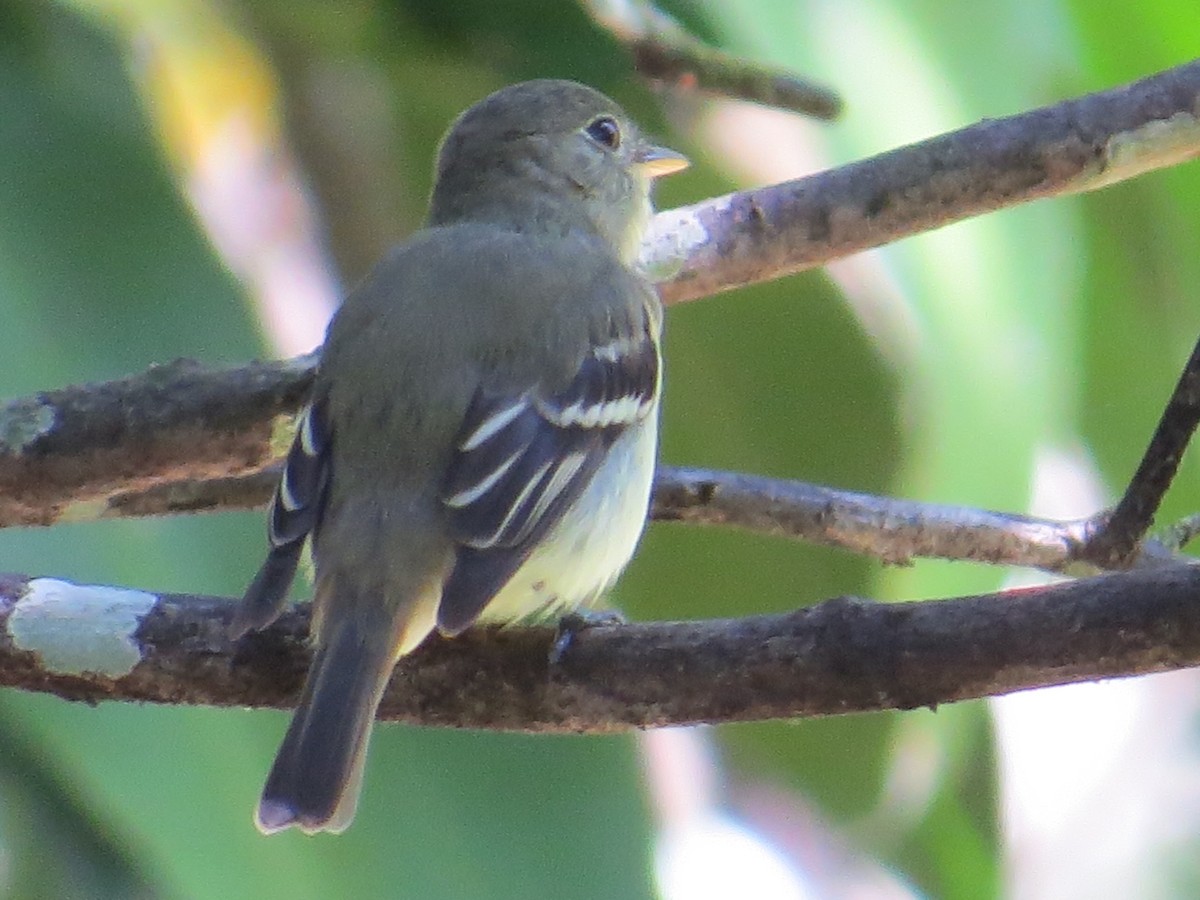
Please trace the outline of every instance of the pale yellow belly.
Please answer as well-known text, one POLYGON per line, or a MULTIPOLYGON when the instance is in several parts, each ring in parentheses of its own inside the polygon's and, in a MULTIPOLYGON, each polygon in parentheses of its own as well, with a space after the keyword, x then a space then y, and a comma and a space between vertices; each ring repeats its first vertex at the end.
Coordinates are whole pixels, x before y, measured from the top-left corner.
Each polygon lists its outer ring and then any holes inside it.
POLYGON ((655 466, 657 445, 657 408, 648 418, 620 437, 576 504, 542 544, 484 610, 480 621, 507 622, 557 616, 576 608, 593 604, 610 588, 632 556, 644 528, 655 466))

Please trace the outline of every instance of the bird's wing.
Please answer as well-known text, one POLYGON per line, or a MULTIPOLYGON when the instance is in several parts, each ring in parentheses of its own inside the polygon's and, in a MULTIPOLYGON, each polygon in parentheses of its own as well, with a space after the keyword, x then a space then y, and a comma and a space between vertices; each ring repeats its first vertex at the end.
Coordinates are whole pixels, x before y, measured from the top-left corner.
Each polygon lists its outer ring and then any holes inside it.
POLYGON ((269 511, 268 524, 269 539, 272 547, 277 548, 300 542, 317 526, 328 480, 331 447, 330 430, 326 418, 324 402, 317 401, 308 406, 303 412, 269 511))
POLYGON ((318 399, 303 411, 278 484, 272 499, 268 516, 269 552, 263 565, 247 590, 235 615, 230 631, 235 638, 249 631, 264 628, 277 618, 285 605, 289 588, 293 580, 305 539, 317 526, 327 494, 331 449, 330 431, 325 415, 325 404, 318 399))
POLYGON ((442 498, 449 513, 451 536, 459 545, 455 566, 444 587, 437 625, 444 633, 457 633, 470 625, 585 489, 612 444, 624 430, 641 421, 653 410, 660 379, 660 357, 655 323, 645 315, 642 328, 633 334, 611 335, 584 355, 569 385, 553 394, 531 388, 521 393, 493 393, 482 387, 471 402, 457 440, 455 455, 444 480, 442 498))

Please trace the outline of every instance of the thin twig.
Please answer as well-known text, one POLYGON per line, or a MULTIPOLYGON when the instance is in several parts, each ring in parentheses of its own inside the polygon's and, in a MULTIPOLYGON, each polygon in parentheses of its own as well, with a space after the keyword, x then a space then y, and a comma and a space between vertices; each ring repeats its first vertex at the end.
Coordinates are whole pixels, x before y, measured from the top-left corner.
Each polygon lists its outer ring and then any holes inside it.
POLYGON ((746 100, 793 111, 823 120, 832 120, 841 113, 841 100, 831 89, 799 77, 788 71, 736 56, 707 45, 690 34, 675 20, 650 3, 639 0, 582 0, 582 5, 597 23, 631 49, 636 70, 644 77, 685 90, 698 90, 714 95, 746 100))
POLYGON ((1162 499, 1173 480, 1184 452, 1200 421, 1200 342, 1198 342, 1185 366, 1138 467, 1119 503, 1084 551, 1085 557, 1105 569, 1125 568, 1135 561, 1139 544, 1151 526, 1162 499))
POLYGON ((712 470, 670 467, 658 472, 650 517, 656 520, 733 527, 840 548, 895 564, 906 564, 917 558, 940 558, 1029 567, 1049 572, 1078 574, 1078 554, 1095 527, 1091 519, 1061 521, 877 496, 804 483, 712 470))
POLYGON ((1178 552, 1200 533, 1200 513, 1187 516, 1166 528, 1159 538, 1164 548, 1171 552, 1178 552))

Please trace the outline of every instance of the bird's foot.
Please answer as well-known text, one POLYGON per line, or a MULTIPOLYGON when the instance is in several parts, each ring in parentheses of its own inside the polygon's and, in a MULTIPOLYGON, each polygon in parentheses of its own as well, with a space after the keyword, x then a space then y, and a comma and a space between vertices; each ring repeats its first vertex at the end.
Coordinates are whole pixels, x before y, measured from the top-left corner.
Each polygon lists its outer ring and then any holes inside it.
POLYGON ((549 653, 549 665, 554 666, 560 663, 575 637, 580 632, 590 628, 611 626, 625 624, 628 620, 618 611, 610 608, 601 610, 577 609, 566 614, 558 621, 555 637, 549 653))

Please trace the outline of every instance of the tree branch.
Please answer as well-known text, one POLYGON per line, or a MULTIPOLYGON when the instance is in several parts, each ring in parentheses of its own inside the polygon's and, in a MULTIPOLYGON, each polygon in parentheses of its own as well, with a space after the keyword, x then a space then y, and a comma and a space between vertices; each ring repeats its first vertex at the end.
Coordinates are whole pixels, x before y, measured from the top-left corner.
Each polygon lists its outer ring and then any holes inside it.
MULTIPOLYGON (((938 558, 1024 566, 1050 572, 1074 572, 1097 525, 1093 518, 1063 522, 948 505, 879 497, 799 482, 742 474, 690 468, 665 468, 657 473, 651 515, 654 520, 734 527, 759 533, 789 537, 870 556, 892 564, 907 564, 915 558, 938 558)), ((1146 560, 1169 560, 1170 552, 1154 546, 1146 560)))
POLYGON ((311 385, 315 356, 215 370, 187 360, 153 366, 144 373, 105 383, 70 387, 0 404, 0 525, 41 525, 101 517, 122 506, 121 495, 199 479, 217 479, 261 469, 280 454, 272 452, 272 429, 277 416, 293 413, 304 401, 311 385))
MULTIPOLYGON (((211 370, 184 360, 113 382, 69 388, 8 402, 0 408, 0 527, 260 507, 267 502, 279 477, 279 460, 292 434, 291 418, 306 399, 316 365, 312 356, 281 362, 253 363, 233 369, 211 370)), ((1107 514, 1068 522, 882 497, 798 482, 711 470, 663 466, 657 473, 651 516, 657 520, 743 529, 836 547, 898 564, 929 557, 1025 566, 1052 572, 1082 574, 1105 568, 1091 547, 1094 536, 1107 520, 1107 514)), ((1150 540, 1128 565, 1170 561, 1172 551, 1150 540)))
POLYGON ((842 101, 831 89, 800 78, 790 72, 729 54, 703 43, 680 26, 678 22, 650 3, 639 0, 582 0, 582 5, 596 23, 611 33, 631 51, 636 70, 644 77, 685 90, 700 90, 711 94, 746 100, 797 112, 821 119, 832 120, 840 114, 842 101))
POLYGON ((1031 200, 1100 188, 1158 168, 1174 165, 1200 155, 1200 64, 1197 60, 1134 83, 1006 118, 982 121, 958 131, 812 176, 755 190, 739 192, 658 214, 642 258, 650 271, 674 271, 659 287, 665 303, 681 302, 816 267, 851 254, 964 219, 1031 200))
POLYGON ((1150 527, 1161 502, 1176 473, 1183 454, 1200 422, 1200 341, 1193 351, 1178 381, 1140 463, 1116 508, 1097 531, 1088 550, 1088 557, 1102 567, 1109 569, 1126 567, 1135 561, 1139 544, 1150 527))
MULTIPOLYGON (((886 604, 842 597, 788 614, 700 622, 605 625, 576 632, 559 662, 548 663, 556 632, 548 627, 475 630, 453 640, 433 640, 399 663, 379 717, 431 725, 543 732, 612 732, 635 728, 706 722, 729 722, 921 707, 1044 686, 1170 670, 1200 664, 1200 567, 1179 565, 1065 583, 947 600, 886 604)), ((292 610, 274 627, 231 646, 224 632, 235 604, 223 598, 151 594, 11 576, 0 580, 0 684, 86 701, 123 700, 247 707, 292 707, 309 661, 306 645, 307 606, 292 610)))

